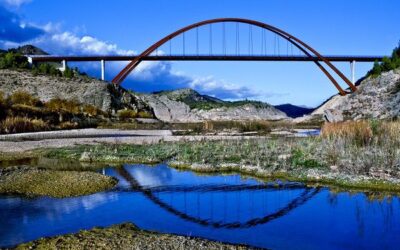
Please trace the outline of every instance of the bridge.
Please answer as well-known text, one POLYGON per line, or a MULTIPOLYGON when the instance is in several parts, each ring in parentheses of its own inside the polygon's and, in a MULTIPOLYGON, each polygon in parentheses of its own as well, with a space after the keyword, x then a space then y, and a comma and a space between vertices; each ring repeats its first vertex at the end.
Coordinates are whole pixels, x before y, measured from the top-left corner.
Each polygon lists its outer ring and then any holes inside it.
POLYGON ((126 56, 116 55, 90 56, 28 56, 30 63, 56 62, 61 64, 60 70, 67 68, 67 62, 78 62, 99 61, 101 66, 101 79, 105 80, 105 62, 110 61, 129 61, 128 65, 111 81, 118 86, 143 61, 281 61, 304 62, 313 62, 328 78, 337 89, 341 95, 345 95, 356 90, 355 81, 355 62, 373 62, 382 60, 384 56, 359 56, 343 55, 323 56, 309 45, 290 34, 273 26, 253 20, 237 18, 219 18, 200 22, 187 26, 168 35, 158 41, 139 54, 126 56), (349 62, 351 71, 351 80, 350 80, 330 62, 349 62), (348 90, 344 90, 332 74, 332 72, 347 85, 348 90), (244 43, 247 50, 242 48, 244 43), (245 37, 245 43, 243 39, 243 32, 245 37))
POLYGON ((312 188, 300 183, 283 183, 279 185, 275 183, 256 184, 250 185, 245 184, 241 185, 209 185, 187 186, 142 186, 138 180, 131 174, 125 166, 116 168, 116 173, 131 186, 125 191, 132 192, 140 192, 148 199, 163 210, 183 220, 206 227, 230 229, 248 228, 268 223, 283 217, 289 214, 306 203, 317 195, 322 190, 319 188, 312 188), (216 196, 216 201, 204 199, 207 195, 216 196), (241 192, 247 192, 251 191, 250 197, 241 196, 241 192), (250 216, 241 215, 241 211, 250 211, 250 216))

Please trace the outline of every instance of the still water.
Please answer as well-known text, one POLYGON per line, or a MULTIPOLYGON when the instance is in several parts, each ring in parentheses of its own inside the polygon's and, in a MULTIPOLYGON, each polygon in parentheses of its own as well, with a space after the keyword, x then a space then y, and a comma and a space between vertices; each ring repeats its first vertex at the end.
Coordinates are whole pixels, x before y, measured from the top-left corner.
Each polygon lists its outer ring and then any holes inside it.
POLYGON ((75 232, 97 226, 108 226, 119 223, 131 222, 144 229, 190 236, 196 236, 226 242, 247 244, 252 246, 276 249, 399 249, 400 243, 400 202, 398 196, 381 200, 369 200, 365 194, 334 193, 325 188, 308 188, 300 183, 274 181, 267 183, 237 175, 218 175, 214 176, 198 175, 189 171, 179 171, 161 164, 156 166, 134 165, 126 165, 121 168, 105 168, 103 173, 120 179, 118 187, 110 191, 75 198, 57 199, 45 197, 32 199, 12 196, 0 196, 0 247, 11 246, 42 237, 75 232))

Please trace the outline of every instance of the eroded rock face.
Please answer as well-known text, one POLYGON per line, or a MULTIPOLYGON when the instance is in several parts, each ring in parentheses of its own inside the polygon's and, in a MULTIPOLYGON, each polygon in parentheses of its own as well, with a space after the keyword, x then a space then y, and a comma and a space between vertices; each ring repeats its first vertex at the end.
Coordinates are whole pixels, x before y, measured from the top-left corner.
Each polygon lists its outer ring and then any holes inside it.
POLYGON ((196 114, 192 113, 189 106, 182 102, 176 101, 170 99, 166 96, 150 95, 142 95, 141 97, 152 109, 156 118, 160 120, 166 122, 197 122, 203 120, 198 116, 196 114))
POLYGON ((308 119, 314 119, 319 116, 321 120, 325 117, 333 119, 334 121, 340 119, 340 112, 345 120, 374 119, 388 119, 400 117, 400 69, 396 69, 388 72, 382 73, 378 78, 367 78, 361 82, 356 92, 345 96, 336 95, 334 96, 324 104, 318 108, 309 116, 297 119, 299 121, 304 121, 308 119))
POLYGON ((199 110, 195 109, 193 112, 204 120, 275 120, 288 119, 287 115, 283 112, 278 110, 272 106, 268 106, 260 108, 250 104, 237 107, 225 107, 208 110, 199 110))
POLYGON ((324 110, 324 119, 329 122, 340 122, 344 120, 342 111, 338 109, 328 109, 324 110))
POLYGON ((236 106, 224 106, 224 101, 216 98, 200 94, 193 90, 185 89, 167 92, 166 94, 139 94, 130 92, 120 87, 116 87, 106 82, 95 79, 82 77, 78 77, 70 79, 63 77, 56 77, 45 75, 34 76, 31 71, 25 70, 18 71, 14 70, 0 70, 0 90, 7 94, 20 90, 26 91, 46 102, 54 98, 58 98, 71 100, 75 100, 81 103, 94 105, 102 110, 115 115, 117 110, 124 109, 131 109, 137 111, 145 111, 154 115, 158 119, 165 122, 198 122, 208 120, 273 120, 288 119, 285 113, 266 103, 256 104, 248 103, 236 106), (197 103, 211 102, 221 104, 220 107, 207 110, 192 108, 184 102, 197 103))
POLYGON ((235 107, 221 107, 207 110, 195 109, 191 109, 188 105, 183 102, 172 100, 167 95, 143 95, 142 97, 153 110, 156 117, 165 122, 196 122, 208 120, 218 121, 227 120, 273 120, 288 119, 286 114, 269 105, 265 105, 264 107, 257 107, 251 104, 235 107))
POLYGON ((57 77, 45 75, 39 75, 35 76, 28 70, 19 71, 15 70, 0 70, 0 90, 7 95, 18 90, 26 91, 37 97, 42 101, 46 102, 54 98, 58 98, 71 100, 75 100, 81 103, 93 105, 106 112, 115 113, 115 110, 126 108, 132 109, 137 111, 144 110, 151 110, 147 105, 134 95, 121 88, 110 86, 109 83, 95 79, 81 77, 73 78, 57 77))

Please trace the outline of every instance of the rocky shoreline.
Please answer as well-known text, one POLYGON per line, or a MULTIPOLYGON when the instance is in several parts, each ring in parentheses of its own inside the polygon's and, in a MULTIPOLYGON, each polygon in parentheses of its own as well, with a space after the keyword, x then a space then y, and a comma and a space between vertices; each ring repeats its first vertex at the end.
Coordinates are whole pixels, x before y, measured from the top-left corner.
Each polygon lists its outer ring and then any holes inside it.
POLYGON ((89 230, 83 230, 74 234, 70 234, 48 238, 43 238, 27 243, 19 245, 15 249, 23 250, 24 249, 108 249, 182 249, 194 249, 227 250, 254 249, 241 245, 234 245, 192 237, 174 235, 157 233, 138 229, 137 227, 130 223, 126 223, 105 228, 96 228, 89 230))
POLYGON ((286 180, 303 182, 303 183, 314 186, 323 186, 346 191, 363 191, 367 192, 374 191, 400 193, 400 178, 386 177, 384 173, 379 176, 374 177, 363 175, 352 175, 338 172, 336 166, 332 166, 331 170, 313 169, 303 169, 293 170, 289 173, 287 170, 277 171, 272 171, 253 165, 243 165, 227 163, 222 163, 218 165, 218 167, 212 165, 196 163, 192 164, 183 162, 169 161, 168 165, 174 168, 184 170, 188 170, 199 173, 210 174, 235 173, 256 178, 263 180, 286 180))

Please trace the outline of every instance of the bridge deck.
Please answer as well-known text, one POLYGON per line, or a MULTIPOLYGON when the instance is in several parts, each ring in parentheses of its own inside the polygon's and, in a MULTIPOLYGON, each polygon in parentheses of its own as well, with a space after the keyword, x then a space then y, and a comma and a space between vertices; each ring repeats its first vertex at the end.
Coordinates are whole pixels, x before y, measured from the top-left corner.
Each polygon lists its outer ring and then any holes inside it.
MULTIPOLYGON (((264 55, 240 55, 238 56, 224 55, 172 55, 162 55, 158 56, 148 56, 144 57, 143 61, 322 61, 316 57, 311 58, 304 56, 286 56, 264 55)), ((71 62, 98 61, 102 60, 107 61, 133 61, 137 56, 100 55, 98 56, 28 56, 32 58, 32 62, 56 62, 65 60, 71 62)), ((325 58, 332 62, 350 62, 354 61, 361 62, 368 62, 381 61, 384 56, 325 56, 325 58)))

